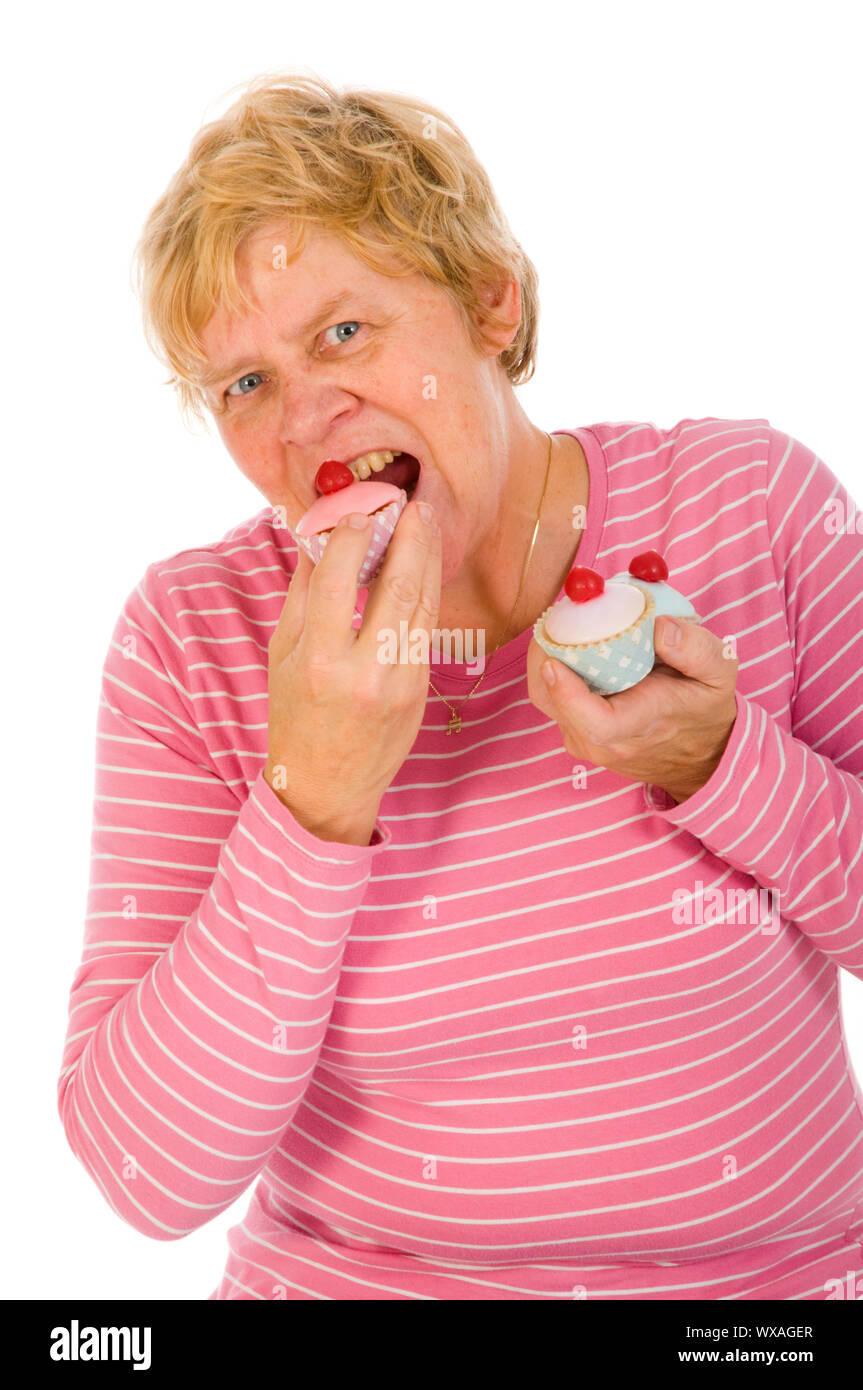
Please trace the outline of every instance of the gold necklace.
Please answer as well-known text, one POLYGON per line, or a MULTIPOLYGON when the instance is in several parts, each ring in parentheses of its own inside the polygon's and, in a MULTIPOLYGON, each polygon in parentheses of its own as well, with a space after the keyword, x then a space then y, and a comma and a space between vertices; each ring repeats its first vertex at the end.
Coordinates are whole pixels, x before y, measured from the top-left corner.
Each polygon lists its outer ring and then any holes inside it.
POLYGON ((523 569, 518 591, 502 637, 495 647, 478 680, 458 707, 454 707, 434 686, 430 679, 428 684, 434 693, 449 708, 451 717, 446 731, 447 735, 460 732, 462 727, 460 711, 478 688, 485 676, 493 658, 504 643, 517 608, 522 592, 540 525, 540 516, 549 476, 552 450, 552 437, 548 435, 548 451, 545 477, 533 532, 523 569))

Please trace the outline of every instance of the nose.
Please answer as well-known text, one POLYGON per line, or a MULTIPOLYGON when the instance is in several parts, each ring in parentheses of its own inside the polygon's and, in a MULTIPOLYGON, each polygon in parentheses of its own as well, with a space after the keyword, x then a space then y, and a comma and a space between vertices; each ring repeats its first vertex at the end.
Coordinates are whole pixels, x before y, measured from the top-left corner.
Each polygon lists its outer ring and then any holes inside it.
POLYGON ((319 451, 350 426, 351 418, 361 408, 356 398, 333 384, 318 382, 307 376, 296 376, 282 387, 279 400, 279 441, 286 449, 300 452, 319 451))

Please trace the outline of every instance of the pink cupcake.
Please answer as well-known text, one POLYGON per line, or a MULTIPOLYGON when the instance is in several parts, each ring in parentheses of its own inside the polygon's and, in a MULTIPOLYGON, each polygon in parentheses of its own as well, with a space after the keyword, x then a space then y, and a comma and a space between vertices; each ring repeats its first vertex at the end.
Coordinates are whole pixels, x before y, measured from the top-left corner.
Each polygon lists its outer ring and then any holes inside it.
POLYGON ((357 512, 371 516, 373 527, 368 548, 358 575, 358 587, 366 587, 378 574, 397 522, 406 504, 407 494, 403 489, 381 481, 356 481, 347 465, 327 462, 319 471, 316 484, 323 493, 297 523, 294 533, 295 541, 315 563, 319 562, 333 529, 342 517, 357 512))

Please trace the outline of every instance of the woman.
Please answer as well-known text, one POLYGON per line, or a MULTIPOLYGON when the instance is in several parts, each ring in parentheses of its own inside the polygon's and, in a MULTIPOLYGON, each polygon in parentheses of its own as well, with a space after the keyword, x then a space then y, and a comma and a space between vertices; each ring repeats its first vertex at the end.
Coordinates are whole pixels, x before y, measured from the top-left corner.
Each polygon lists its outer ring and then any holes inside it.
POLYGON ((863 1103, 843 1041, 837 967, 861 973, 863 718, 858 693, 863 545, 853 526, 829 528, 825 508, 852 504, 831 471, 801 443, 761 419, 606 423, 545 433, 526 418, 512 390, 534 370, 537 281, 464 137, 442 113, 390 94, 341 92, 305 78, 255 82, 226 116, 205 128, 148 221, 138 253, 147 324, 185 407, 210 410, 230 455, 269 505, 219 541, 151 564, 122 610, 104 663, 90 905, 58 1092, 67 1141, 119 1216, 153 1239, 176 1240, 209 1222, 257 1180, 214 1299, 826 1299, 863 1273, 863 1103), (656 624, 657 667, 636 686, 604 699, 535 644, 531 624, 559 596, 574 559, 608 577, 646 549, 658 549, 703 621, 656 624), (353 461, 373 449, 397 453, 382 472, 409 493, 380 577, 357 590, 366 532, 339 527, 315 570, 291 539, 323 460, 353 461), (381 632, 472 630, 490 656, 480 670, 438 646, 428 663, 378 660, 381 632))

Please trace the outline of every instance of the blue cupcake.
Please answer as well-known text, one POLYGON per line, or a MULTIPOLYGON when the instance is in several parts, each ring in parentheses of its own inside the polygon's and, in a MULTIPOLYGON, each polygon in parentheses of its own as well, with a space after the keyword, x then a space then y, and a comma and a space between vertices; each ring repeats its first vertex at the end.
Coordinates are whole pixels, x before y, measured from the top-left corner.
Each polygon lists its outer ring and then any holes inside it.
POLYGON ((575 670, 595 694, 613 694, 635 685, 651 671, 655 663, 654 630, 656 616, 669 615, 688 621, 701 621, 691 602, 667 583, 668 569, 660 553, 651 550, 634 557, 627 572, 620 572, 607 581, 588 567, 574 566, 566 580, 566 594, 542 613, 534 625, 534 637, 545 652, 575 670))

